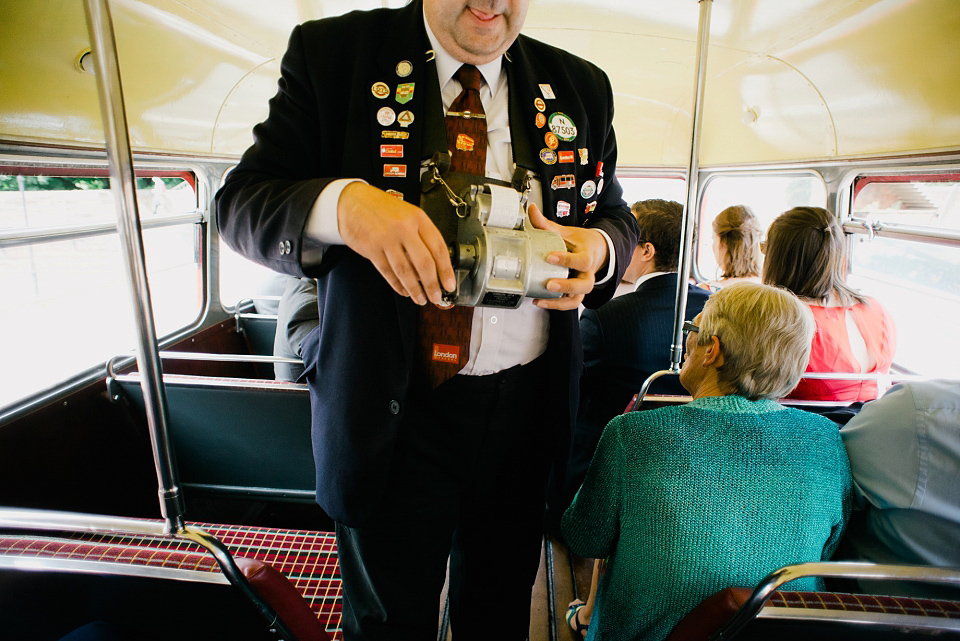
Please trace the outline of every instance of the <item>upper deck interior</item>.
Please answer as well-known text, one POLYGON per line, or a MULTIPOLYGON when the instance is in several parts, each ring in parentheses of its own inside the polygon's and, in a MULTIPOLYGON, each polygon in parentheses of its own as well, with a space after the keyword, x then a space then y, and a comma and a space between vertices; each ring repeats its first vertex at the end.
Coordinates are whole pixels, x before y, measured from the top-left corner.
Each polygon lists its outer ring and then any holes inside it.
MULTIPOLYGON (((704 166, 887 156, 913 152, 954 151, 960 148, 960 50, 960 3, 952 0, 714 0, 712 10, 700 162, 704 166)), ((251 142, 251 127, 266 116, 267 99, 275 93, 280 61, 292 26, 305 20, 335 15, 353 9, 403 5, 396 0, 345 2, 341 0, 288 0, 268 4, 254 0, 116 0, 112 7, 133 150, 224 158, 237 157, 251 142)), ((609 74, 616 96, 616 126, 622 166, 681 167, 689 158, 699 9, 697 0, 532 0, 523 32, 595 62, 609 74)), ((103 136, 94 77, 79 68, 79 57, 90 48, 82 3, 50 0, 7 0, 0 5, 0 141, 102 148, 103 136)))

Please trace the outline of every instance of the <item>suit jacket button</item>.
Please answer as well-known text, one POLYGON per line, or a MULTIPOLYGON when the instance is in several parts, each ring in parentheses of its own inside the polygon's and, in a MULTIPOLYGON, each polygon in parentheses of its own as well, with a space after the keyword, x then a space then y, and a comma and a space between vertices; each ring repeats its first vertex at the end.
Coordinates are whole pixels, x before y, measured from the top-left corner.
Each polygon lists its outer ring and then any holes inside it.
POLYGON ((284 255, 285 253, 285 245, 283 241, 280 241, 279 246, 279 251, 280 255, 284 255))
POLYGON ((398 401, 392 399, 389 406, 389 410, 391 414, 395 415, 399 414, 400 410, 400 405, 398 401))

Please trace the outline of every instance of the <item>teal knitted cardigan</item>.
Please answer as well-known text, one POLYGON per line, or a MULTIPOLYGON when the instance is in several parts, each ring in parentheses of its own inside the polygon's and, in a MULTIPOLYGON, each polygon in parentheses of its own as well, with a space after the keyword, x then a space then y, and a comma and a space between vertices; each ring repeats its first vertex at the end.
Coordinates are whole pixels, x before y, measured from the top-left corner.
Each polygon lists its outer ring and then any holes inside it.
MULTIPOLYGON (((767 400, 753 402, 739 396, 704 397, 685 405, 630 413, 616 417, 606 427, 584 482, 563 520, 563 532, 572 551, 584 558, 606 558, 587 640, 640 639, 657 641, 666 638, 679 620, 704 598, 729 586, 754 586, 768 573, 786 564, 828 559, 836 546, 849 513, 852 482, 849 462, 836 425, 828 419, 767 400)), ((788 584, 790 589, 821 589, 818 579, 799 579, 788 584)))

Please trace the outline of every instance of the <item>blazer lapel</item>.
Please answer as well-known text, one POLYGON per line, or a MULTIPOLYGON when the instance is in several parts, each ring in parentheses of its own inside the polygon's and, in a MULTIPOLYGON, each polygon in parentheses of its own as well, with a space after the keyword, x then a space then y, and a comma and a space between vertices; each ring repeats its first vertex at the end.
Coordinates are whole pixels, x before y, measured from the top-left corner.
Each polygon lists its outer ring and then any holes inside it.
POLYGON ((577 197, 579 165, 576 149, 577 145, 586 146, 582 134, 572 141, 547 140, 550 129, 549 120, 552 113, 565 111, 564 105, 571 105, 574 98, 569 85, 554 80, 546 65, 532 57, 530 47, 526 46, 522 34, 508 51, 507 67, 510 96, 510 117, 511 139, 514 146, 514 159, 517 164, 533 171, 540 177, 543 200, 543 213, 549 219, 561 224, 578 225, 582 223, 577 197))
MULTIPOLYGON (((421 4, 419 0, 397 11, 382 37, 383 41, 377 55, 366 97, 371 132, 369 153, 373 156, 371 165, 375 170, 370 183, 415 204, 419 203, 419 171, 424 128, 425 83, 432 80, 426 73, 429 42, 424 28, 421 4)), ((437 84, 435 73, 432 82, 437 84)))

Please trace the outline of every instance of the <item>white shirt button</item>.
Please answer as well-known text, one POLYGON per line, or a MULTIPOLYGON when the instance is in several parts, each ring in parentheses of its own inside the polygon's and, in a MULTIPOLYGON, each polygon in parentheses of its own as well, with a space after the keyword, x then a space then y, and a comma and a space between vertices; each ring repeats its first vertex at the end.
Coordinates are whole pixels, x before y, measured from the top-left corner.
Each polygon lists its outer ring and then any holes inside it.
POLYGON ((491 324, 496 324, 498 321, 498 317, 496 316, 492 316, 490 319, 491 324))

